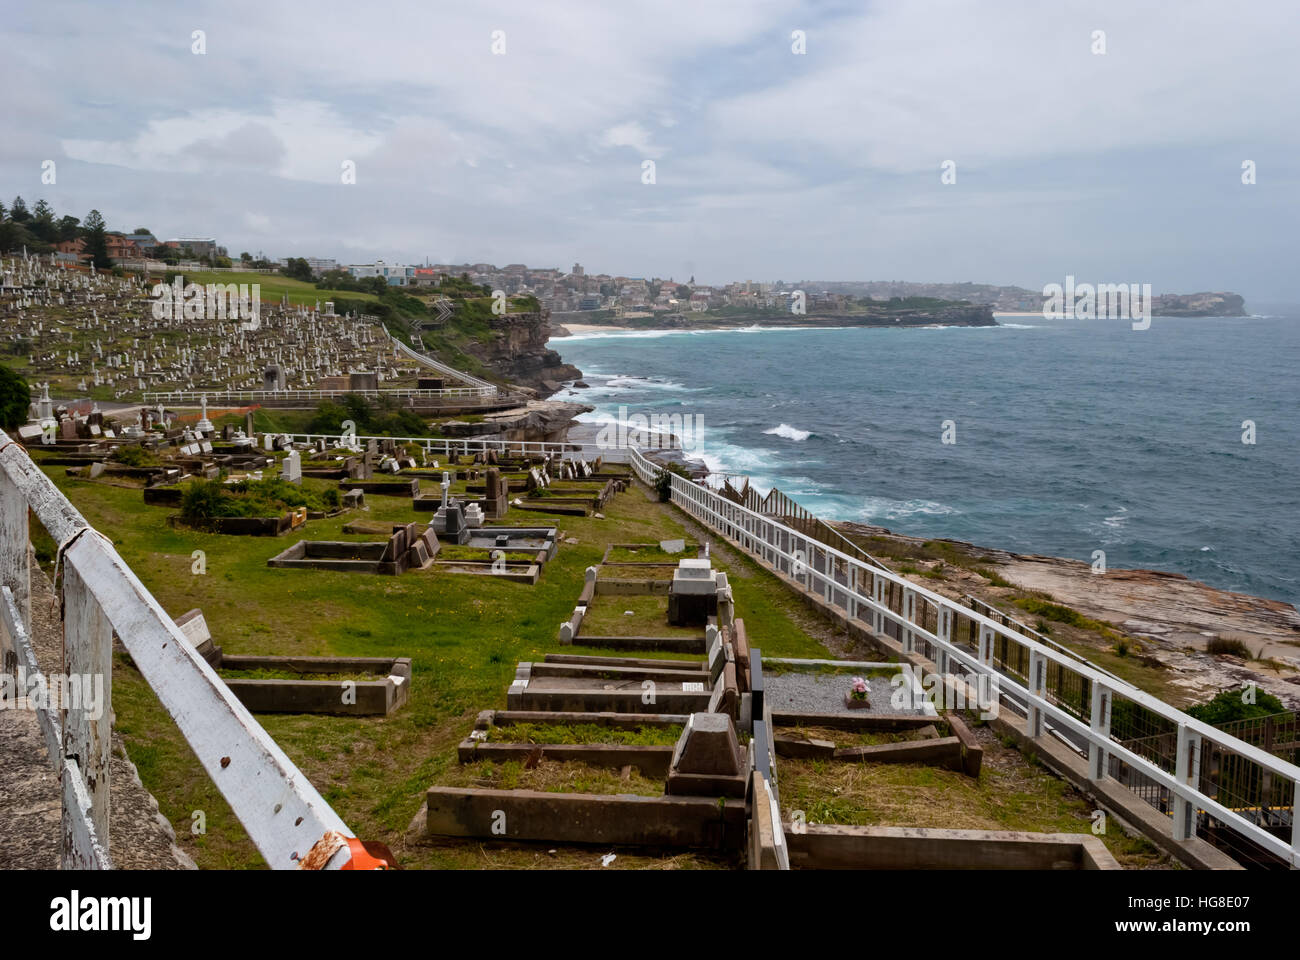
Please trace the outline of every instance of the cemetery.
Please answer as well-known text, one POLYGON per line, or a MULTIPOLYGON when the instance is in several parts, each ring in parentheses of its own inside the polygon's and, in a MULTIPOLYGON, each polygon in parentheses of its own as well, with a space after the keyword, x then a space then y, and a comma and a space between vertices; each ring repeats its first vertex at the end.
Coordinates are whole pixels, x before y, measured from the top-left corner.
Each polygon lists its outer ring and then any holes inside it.
MULTIPOLYGON (((196 406, 201 393, 214 397, 270 393, 257 399, 265 404, 315 407, 320 397, 294 398, 298 392, 416 391, 429 366, 392 337, 377 316, 336 313, 332 302, 290 304, 287 293, 277 301, 256 301, 233 285, 205 284, 192 288, 203 296, 170 297, 176 306, 153 295, 159 278, 145 280, 133 274, 114 276, 62 263, 47 255, 0 258, 0 326, 26 363, 19 372, 31 383, 49 382, 60 395, 78 394, 109 402, 138 402, 144 394, 174 394, 168 402, 196 406)), ((451 411, 496 409, 513 405, 518 400, 480 387, 483 382, 448 369, 440 372, 444 390, 463 389, 466 397, 419 396, 420 406, 451 411)))

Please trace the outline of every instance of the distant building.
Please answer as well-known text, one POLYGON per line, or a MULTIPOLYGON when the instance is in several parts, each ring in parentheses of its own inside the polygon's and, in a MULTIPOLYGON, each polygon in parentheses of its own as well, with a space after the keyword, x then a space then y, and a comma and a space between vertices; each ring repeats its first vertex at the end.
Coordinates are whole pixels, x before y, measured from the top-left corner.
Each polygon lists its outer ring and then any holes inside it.
POLYGON ((390 265, 379 259, 374 264, 350 265, 346 269, 354 278, 359 279, 371 277, 383 277, 389 286, 404 286, 411 285, 414 280, 416 268, 412 266, 390 265))
POLYGON ((106 237, 106 247, 108 256, 114 260, 119 260, 142 257, 142 250, 124 234, 108 233, 106 237))
POLYGON ((166 241, 166 245, 182 251, 188 249, 197 258, 218 256, 220 251, 214 238, 174 238, 166 241))
POLYGON ((303 257, 301 258, 281 258, 277 261, 282 267, 288 265, 289 259, 301 259, 305 261, 314 275, 319 276, 329 271, 340 269, 337 261, 333 259, 309 257, 303 257))
POLYGON ((82 238, 76 238, 72 240, 59 242, 55 247, 56 251, 60 254, 73 257, 74 259, 78 259, 85 255, 85 240, 82 238))

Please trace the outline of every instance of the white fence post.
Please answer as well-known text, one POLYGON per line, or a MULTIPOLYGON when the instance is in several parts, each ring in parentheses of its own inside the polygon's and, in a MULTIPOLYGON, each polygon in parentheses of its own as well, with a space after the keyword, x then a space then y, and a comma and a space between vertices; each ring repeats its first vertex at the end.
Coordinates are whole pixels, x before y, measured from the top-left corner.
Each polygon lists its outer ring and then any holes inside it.
POLYGON ((994 632, 991 626, 981 624, 979 635, 978 659, 984 665, 992 667, 994 659, 994 632))
POLYGON ((904 588, 903 595, 903 615, 906 625, 903 629, 902 644, 905 653, 915 653, 915 635, 910 626, 916 621, 916 598, 915 591, 909 588, 904 588))
MULTIPOLYGON (((1175 765, 1175 775, 1180 785, 1188 785, 1199 790, 1200 768, 1201 738, 1189 730, 1186 724, 1178 725, 1175 765)), ((1187 800, 1177 792, 1174 797, 1173 812, 1173 836, 1175 840, 1184 840, 1195 836, 1196 825, 1194 821, 1195 805, 1187 800)))
POLYGON ((1089 780, 1099 781, 1108 777, 1107 764, 1108 751, 1100 744, 1110 739, 1110 728, 1112 691, 1095 680, 1092 686, 1090 712, 1090 727, 1094 738, 1088 743, 1089 763, 1089 780))
POLYGON ((1045 680, 1046 662, 1040 653, 1032 649, 1029 652, 1029 661, 1027 673, 1027 690, 1031 699, 1027 700, 1026 735, 1031 739, 1039 737, 1043 733, 1042 711, 1032 698, 1045 696, 1045 680))
MULTIPOLYGON (((73 761, 83 780, 90 805, 90 817, 96 837, 106 851, 111 850, 109 828, 110 788, 112 628, 73 564, 69 562, 64 565, 64 701, 61 712, 64 735, 64 757, 73 761)), ((68 836, 68 817, 75 815, 64 806, 65 843, 68 836)), ((64 776, 72 769, 65 765, 64 776)), ((64 857, 67 863, 68 851, 65 846, 64 857)), ((65 785, 64 796, 69 796, 65 785)))
MULTIPOLYGON (((6 473, 0 470, 0 584, 9 587, 19 614, 24 632, 30 635, 31 628, 28 506, 22 493, 6 473)), ((0 669, 9 669, 10 652, 0 643, 0 669)))
POLYGON ((946 607, 940 605, 937 609, 937 626, 936 635, 942 643, 938 647, 937 651, 936 662, 940 675, 946 677, 949 672, 949 654, 943 644, 951 642, 953 622, 953 613, 946 607))

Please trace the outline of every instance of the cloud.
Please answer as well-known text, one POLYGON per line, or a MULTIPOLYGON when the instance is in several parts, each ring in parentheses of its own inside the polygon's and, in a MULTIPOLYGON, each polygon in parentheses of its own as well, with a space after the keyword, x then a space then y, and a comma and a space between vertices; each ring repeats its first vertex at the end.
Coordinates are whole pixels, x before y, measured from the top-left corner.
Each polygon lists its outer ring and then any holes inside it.
POLYGON ((0 152, 1 193, 46 196, 62 212, 100 208, 113 224, 147 222, 160 232, 217 234, 232 250, 261 245, 267 253, 412 260, 434 255, 506 262, 571 263, 634 275, 675 272, 689 259, 711 283, 741 277, 987 278, 1036 286, 1080 264, 1119 276, 1144 275, 1168 289, 1200 286, 1208 265, 1226 264, 1218 285, 1290 289, 1276 251, 1289 245, 1300 200, 1300 139, 1286 3, 1264 0, 1226 12, 1220 5, 948 0, 860 5, 771 0, 708 3, 637 0, 616 4, 506 2, 438 9, 406 1, 375 11, 349 2, 223 2, 161 8, 127 0, 118 5, 27 6, 0 23, 0 86, 15 92, 0 152), (1259 162, 1259 186, 1244 189, 1237 178, 1244 157, 1259 162), (40 160, 59 159, 58 187, 39 184, 40 160), (207 55, 190 53, 192 30, 207 31, 207 55), (957 162, 957 184, 940 185, 939 164, 957 162), (641 183, 643 158, 657 160, 657 184, 641 183), (791 51, 792 29, 807 31, 807 54, 791 51), (507 54, 491 53, 491 31, 506 31, 507 54), (1096 29, 1106 30, 1106 55, 1089 50, 1096 29), (345 159, 356 165, 356 184, 339 180, 345 159))

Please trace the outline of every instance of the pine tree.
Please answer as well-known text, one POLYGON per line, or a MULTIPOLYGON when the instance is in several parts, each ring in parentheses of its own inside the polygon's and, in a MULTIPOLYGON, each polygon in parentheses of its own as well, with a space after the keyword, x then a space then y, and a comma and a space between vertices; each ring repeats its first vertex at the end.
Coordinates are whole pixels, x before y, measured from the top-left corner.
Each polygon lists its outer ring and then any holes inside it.
POLYGON ((113 263, 107 253, 106 232, 104 220, 98 210, 93 210, 87 215, 84 225, 86 244, 86 253, 90 255, 93 266, 98 269, 107 269, 112 267, 113 263))

